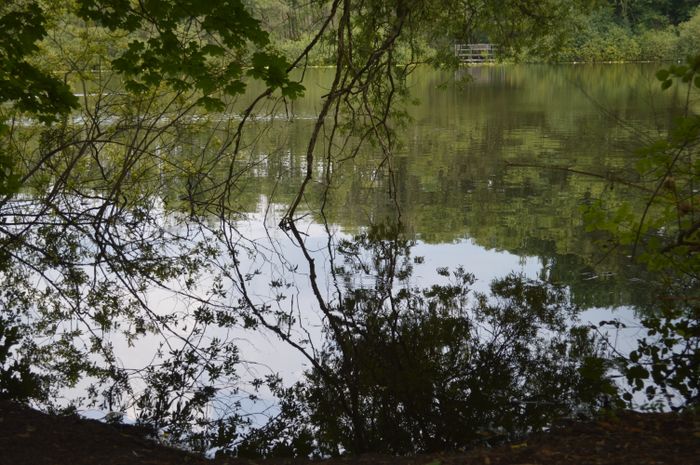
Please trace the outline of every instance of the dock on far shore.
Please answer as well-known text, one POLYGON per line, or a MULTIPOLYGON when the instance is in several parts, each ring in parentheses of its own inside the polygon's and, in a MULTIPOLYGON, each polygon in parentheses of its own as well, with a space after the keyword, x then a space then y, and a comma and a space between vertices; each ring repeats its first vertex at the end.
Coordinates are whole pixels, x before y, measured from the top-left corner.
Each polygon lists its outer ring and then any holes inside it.
POLYGON ((454 53, 461 63, 491 63, 495 61, 497 47, 495 44, 487 43, 475 43, 471 44, 454 44, 454 53))

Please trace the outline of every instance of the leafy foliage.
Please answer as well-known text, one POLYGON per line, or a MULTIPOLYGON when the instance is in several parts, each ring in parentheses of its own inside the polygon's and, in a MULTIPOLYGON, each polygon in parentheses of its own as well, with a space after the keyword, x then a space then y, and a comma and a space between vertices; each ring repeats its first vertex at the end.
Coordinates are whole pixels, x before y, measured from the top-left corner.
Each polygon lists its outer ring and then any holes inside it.
POLYGON ((0 399, 8 399, 20 402, 26 402, 30 400, 44 400, 47 394, 42 378, 33 370, 29 361, 20 357, 12 352, 18 348, 23 336, 21 332, 21 327, 14 318, 9 320, 5 315, 0 315, 0 399))
POLYGON ((39 49, 36 43, 46 35, 44 12, 36 2, 20 2, 17 6, 6 4, 0 7, 0 103, 11 102, 18 110, 35 115, 40 121, 48 123, 56 120, 58 114, 64 113, 77 106, 77 99, 66 85, 46 71, 40 69, 27 61, 28 57, 39 49))
POLYGON ((335 308, 326 330, 327 338, 317 364, 300 384, 285 390, 273 384, 284 403, 279 416, 238 448, 239 454, 262 455, 307 455, 311 449, 318 455, 374 451, 399 454, 457 449, 485 441, 492 444, 545 427, 557 418, 594 411, 604 402, 614 402, 616 390, 606 376, 606 364, 586 327, 567 327, 565 321, 572 311, 564 289, 514 275, 492 282, 491 295, 472 294, 473 276, 461 270, 438 270, 450 283, 419 290, 410 286, 412 267, 410 244, 390 229, 379 228, 339 244, 343 262, 337 272, 346 283, 344 296, 335 308), (374 280, 372 287, 362 284, 374 280))
MULTIPOLYGON (((686 65, 675 65, 659 71, 657 77, 663 89, 669 89, 677 82, 686 87, 687 102, 684 114, 678 117, 666 138, 658 140, 640 150, 636 169, 640 180, 635 184, 645 201, 642 208, 635 208, 629 201, 607 211, 603 201, 586 213, 590 228, 608 231, 611 241, 628 251, 655 273, 655 281, 648 283, 657 287, 658 302, 642 322, 648 333, 639 340, 639 347, 629 355, 629 360, 622 360, 624 372, 634 392, 645 390, 648 400, 664 402, 672 407, 679 408, 697 403, 700 394, 700 370, 698 350, 700 346, 700 317, 698 304, 700 277, 700 219, 697 189, 700 173, 697 150, 700 139, 700 116, 691 112, 690 101, 700 87, 700 56, 689 57, 686 65), (652 380, 654 385, 647 385, 646 380, 652 380)), ((625 398, 631 402, 633 397, 629 393, 625 398)))
MULTIPOLYGON (((71 104, 56 109, 64 118, 51 117, 52 101, 75 100, 67 86, 59 86, 54 96, 40 74, 33 89, 12 73, 2 85, 8 108, 36 115, 50 126, 15 125, 4 134, 16 153, 21 178, 3 161, 3 193, 14 193, 21 183, 26 195, 0 198, 0 306, 21 316, 31 330, 21 336, 34 366, 48 375, 52 390, 88 383, 87 401, 113 411, 136 408, 142 421, 169 432, 177 443, 203 449, 216 444, 264 454, 383 450, 396 452, 465 446, 486 436, 496 440, 542 427, 558 415, 569 415, 583 401, 594 411, 603 396, 615 396, 595 342, 583 329, 566 327, 559 312, 566 309, 566 293, 560 288, 512 277, 493 285, 493 297, 479 296, 469 303, 471 276, 459 269, 448 284, 420 290, 410 286, 410 244, 392 228, 378 229, 340 246, 344 264, 331 272, 348 286, 329 304, 320 296, 318 276, 297 221, 310 185, 330 191, 337 160, 355 158, 362 143, 381 148, 381 165, 393 169, 392 157, 399 147, 394 128, 407 119, 397 102, 408 97, 407 77, 427 46, 445 41, 445 34, 486 34, 514 49, 538 35, 555 32, 571 10, 569 1, 530 2, 328 1, 317 31, 292 63, 275 51, 268 35, 240 0, 126 1, 80 0, 67 4, 47 35, 42 10, 32 1, 26 10, 1 9, 10 26, 20 24, 20 49, 9 35, 1 36, 20 70, 40 38, 54 62, 66 67, 65 78, 81 96, 80 108, 68 117, 71 104), (305 255, 310 284, 327 325, 326 345, 318 353, 309 339, 297 340, 294 317, 279 305, 285 295, 257 297, 250 285, 260 273, 261 246, 239 232, 240 178, 256 167, 241 132, 269 96, 271 103, 260 116, 277 118, 279 105, 304 91, 288 74, 321 42, 330 48, 335 61, 334 80, 322 97, 305 151, 304 175, 280 224, 305 255), (272 388, 283 397, 281 417, 241 443, 238 430, 248 425, 237 401, 239 356, 233 338, 219 339, 210 333, 264 327, 304 354, 313 366, 304 383, 285 390, 271 378, 272 388), (124 367, 113 344, 115 333, 131 348, 153 334, 162 342, 147 367, 124 367), (232 103, 253 79, 262 81, 263 88, 243 111, 232 103), (152 300, 161 291, 175 297, 177 304, 163 312, 152 300), (208 413, 215 402, 226 403, 229 411, 213 420, 208 413), (194 113, 196 105, 241 119, 194 113), (368 269, 375 286, 352 282, 368 269), (127 47, 109 47, 111 37, 127 47)), ((278 256, 283 269, 295 274, 297 266, 278 256)), ((24 380, 26 363, 10 366, 24 380)), ((257 140, 259 126, 253 126, 250 140, 257 140)), ((266 289, 285 288, 279 281, 266 289)), ((10 330, 8 345, 18 337, 10 330)))
POLYGON ((210 345, 202 347, 187 346, 182 349, 172 349, 162 364, 154 364, 144 368, 142 375, 147 387, 135 396, 135 406, 138 412, 137 421, 152 428, 163 436, 168 438, 167 442, 201 452, 228 442, 235 438, 235 433, 250 424, 250 420, 242 417, 240 400, 237 399, 238 390, 234 387, 237 380, 236 370, 240 360, 235 346, 214 340, 210 345), (227 401, 226 414, 219 418, 214 418, 209 410, 216 397, 220 402, 227 401), (218 387, 222 380, 226 381, 228 388, 218 387))
MULTIPOLYGON (((54 122, 60 114, 64 114, 77 106, 77 100, 67 86, 48 72, 30 63, 27 59, 38 50, 36 43, 46 35, 44 12, 36 2, 21 2, 15 6, 7 2, 0 7, 0 105, 9 103, 18 111, 32 115, 45 124, 54 122)), ((4 142, 0 154, 0 196, 11 194, 20 188, 19 177, 14 168, 15 157, 5 140, 10 130, 7 124, 8 115, 4 110, 0 112, 0 140, 4 142)))
POLYGON ((679 25, 678 29, 679 41, 679 53, 681 57, 691 56, 697 53, 697 45, 700 40, 700 5, 695 11, 695 13, 685 22, 679 25))
POLYGON ((549 43, 544 49, 547 53, 538 53, 537 49, 530 50, 527 56, 531 59, 554 61, 597 62, 624 61, 675 60, 682 59, 695 50, 698 39, 697 24, 700 19, 700 11, 697 7, 697 2, 611 1, 598 2, 592 11, 576 14, 566 26, 569 30, 569 34, 562 34, 558 43, 549 43))
POLYGON ((243 80, 245 58, 251 45, 260 49, 254 54, 248 74, 263 80, 271 90, 280 89, 286 97, 296 97, 304 91, 299 83, 290 81, 287 73, 291 67, 283 57, 262 49, 269 44, 268 34, 260 28, 259 21, 253 18, 240 0, 223 0, 202 2, 182 0, 140 2, 136 5, 128 1, 83 0, 79 5, 78 14, 84 18, 97 21, 113 31, 122 30, 129 33, 140 32, 142 36, 133 38, 124 52, 111 63, 115 69, 128 77, 127 86, 132 91, 140 92, 164 82, 177 91, 196 89, 205 94, 201 103, 210 109, 223 109, 223 101, 210 95, 218 91, 233 96, 240 94, 246 89, 243 80))

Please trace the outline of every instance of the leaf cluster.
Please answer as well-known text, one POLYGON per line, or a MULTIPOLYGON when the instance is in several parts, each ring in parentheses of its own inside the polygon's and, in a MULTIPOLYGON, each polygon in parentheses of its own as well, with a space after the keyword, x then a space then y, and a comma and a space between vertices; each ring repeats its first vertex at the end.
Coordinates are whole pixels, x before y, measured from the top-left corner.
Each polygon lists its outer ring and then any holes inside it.
POLYGON ((245 60, 251 47, 257 48, 247 74, 264 81, 270 90, 280 89, 286 97, 296 97, 304 91, 299 83, 291 81, 288 76, 290 65, 283 57, 265 49, 269 42, 268 32, 263 31, 258 20, 253 18, 240 0, 222 0, 202 2, 184 0, 132 2, 126 0, 117 2, 97 0, 80 1, 78 13, 83 18, 96 21, 113 31, 120 30, 133 34, 126 50, 112 62, 113 67, 128 78, 126 85, 130 91, 141 92, 164 83, 177 91, 198 90, 203 94, 200 102, 207 110, 222 109, 225 103, 214 94, 218 92, 231 96, 239 95, 245 90, 244 73, 245 60))
POLYGON ((43 378, 33 370, 29 361, 12 352, 18 351, 22 337, 22 327, 14 318, 10 319, 5 315, 0 315, 0 399, 7 399, 19 402, 27 402, 31 400, 40 400, 45 398, 47 394, 43 378))
POLYGON ((697 74, 700 73, 700 55, 697 56, 691 56, 687 57, 686 64, 682 65, 673 65, 666 69, 659 70, 656 74, 657 79, 662 82, 661 87, 665 90, 669 88, 673 85, 674 79, 679 79, 682 83, 691 84, 700 89, 700 76, 697 74))
POLYGON ((28 63, 27 58, 38 50, 36 43, 46 35, 44 12, 36 2, 22 3, 17 6, 7 5, 0 7, 0 103, 10 102, 20 111, 35 115, 42 122, 49 123, 57 120, 57 115, 65 113, 77 106, 77 99, 66 85, 48 72, 28 63))

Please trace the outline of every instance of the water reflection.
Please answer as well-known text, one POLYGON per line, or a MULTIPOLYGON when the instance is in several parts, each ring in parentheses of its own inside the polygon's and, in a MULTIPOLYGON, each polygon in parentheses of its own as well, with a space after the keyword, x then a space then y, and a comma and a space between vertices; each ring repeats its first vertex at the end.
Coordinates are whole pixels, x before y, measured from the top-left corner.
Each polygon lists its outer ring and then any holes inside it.
MULTIPOLYGON (((125 112, 116 128, 110 119, 82 119, 95 127, 43 132, 36 138, 37 152, 57 150, 55 171, 32 179, 23 195, 1 204, 3 306, 34 318, 38 365, 61 372, 58 384, 70 385, 85 372, 98 379, 90 393, 108 409, 132 407, 146 421, 185 428, 194 421, 230 418, 222 430, 231 435, 247 421, 236 412, 244 396, 240 374, 245 371, 254 387, 265 374, 286 371, 298 380, 304 361, 308 364, 307 393, 296 399, 311 417, 327 407, 340 407, 326 425, 310 417, 308 425, 338 430, 349 442, 328 439, 323 448, 365 450, 381 443, 376 431, 395 431, 387 451, 407 451, 410 443, 427 450, 475 441, 481 427, 504 426, 514 435, 590 400, 582 384, 555 385, 557 379, 577 384, 595 348, 581 332, 577 337, 553 309, 562 310, 561 298, 584 307, 638 304, 647 297, 629 284, 640 272, 614 252, 601 263, 599 249, 583 229, 578 208, 615 185, 615 173, 629 166, 639 134, 666 126, 665 110, 652 111, 651 71, 640 67, 479 67, 473 82, 464 84, 443 73, 418 70, 412 81, 414 95, 424 103, 406 108, 413 120, 395 127, 397 147, 389 154, 366 144, 356 153, 333 146, 328 157, 320 158, 297 218, 278 229, 279 218, 297 194, 307 167, 306 149, 317 100, 324 91, 325 71, 312 72, 307 98, 282 111, 277 101, 248 123, 240 141, 231 136, 241 119, 215 115, 145 116, 119 100, 108 108, 125 112), (445 346, 464 370, 455 392, 447 392, 449 373, 427 355, 443 356, 445 346), (515 270, 526 270, 525 275, 501 281, 492 296, 464 305, 457 300, 515 270), (518 352, 518 359, 495 374, 476 374, 467 367, 487 367, 501 350, 518 352), (464 266, 458 287, 433 281, 435 268, 464 266), (65 138, 80 139, 92 129, 112 139, 84 142, 84 150, 59 150, 65 138), (417 366, 436 381, 429 386, 407 368, 392 379, 387 354, 405 366, 417 366), (433 406, 437 397, 448 404, 456 402, 466 414, 449 425, 440 423, 447 410, 433 406), (523 289, 541 289, 541 301, 523 301, 516 293, 523 289), (493 384, 493 392, 477 401, 472 395, 484 381, 493 384), (515 332, 513 342, 492 339, 496 327, 515 332), (550 375, 541 393, 533 374, 540 370, 550 375), (264 360, 256 356, 267 340, 277 340, 264 360), (142 360, 140 367, 118 350, 125 346, 142 360), (551 396, 554 408, 545 403, 529 404, 533 396, 551 396), (134 121, 158 129, 156 138, 134 125, 134 121), (573 174, 572 169, 600 174, 603 180, 573 174), (212 403, 235 412, 211 415, 212 403), (400 311, 388 314, 383 304, 394 301, 400 311), (385 405, 406 416, 388 418, 385 405), (423 263, 406 263, 414 255, 424 256, 423 263), (415 339, 416 353, 402 352, 415 339), (419 340, 435 329, 436 340, 419 340), (401 386, 416 386, 416 391, 397 392, 401 386), (443 389, 438 397, 425 394, 432 389, 443 389), (540 327, 551 333, 541 340, 540 327), (356 356, 362 365, 347 365, 356 356), (608 114, 595 104, 604 101, 608 114)), ((201 441, 230 445, 227 438, 200 437, 201 441)), ((669 108, 675 101, 671 94, 656 108, 669 108)))
MULTIPOLYGON (((442 244, 468 239, 485 248, 525 256, 536 256, 564 282, 576 288, 576 301, 583 305, 614 306, 640 303, 646 294, 633 286, 640 278, 631 263, 613 253, 605 257, 584 230, 580 208, 607 190, 624 199, 624 189, 615 189, 615 176, 635 164, 634 150, 652 135, 668 126, 678 96, 659 93, 653 66, 619 66, 495 66, 470 69, 474 80, 465 83, 448 73, 420 70, 413 75, 410 89, 420 104, 406 107, 412 119, 405 127, 396 127, 398 148, 392 159, 392 176, 377 167, 385 155, 367 145, 351 160, 341 158, 320 162, 316 172, 333 172, 332 189, 319 180, 307 193, 307 207, 319 222, 326 220, 352 233, 373 220, 391 215, 398 204, 405 227, 424 242, 442 244), (316 213, 321 198, 325 199, 324 218, 316 213), (588 172, 600 177, 592 177, 580 174, 588 172)), ((303 120, 273 125, 245 162, 256 165, 243 179, 253 178, 235 199, 245 209, 252 210, 260 192, 282 205, 290 203, 305 171, 305 151, 311 124, 303 120)), ((310 74, 311 82, 320 82, 319 86, 309 85, 307 98, 294 104, 294 114, 309 116, 316 111, 310 103, 322 94, 329 73, 318 69, 310 74)))
POLYGON ((356 237, 338 240, 332 269, 334 297, 322 303, 324 339, 302 381, 288 388, 275 377, 268 382, 281 401, 280 413, 233 448, 239 456, 319 456, 372 451, 399 454, 451 450, 485 442, 495 444, 543 428, 557 418, 597 411, 598 407, 616 402, 616 388, 606 377, 607 366, 600 346, 587 327, 571 324, 577 310, 571 303, 566 288, 516 274, 492 281, 488 293, 474 293, 474 276, 461 269, 438 268, 435 285, 423 287, 415 283, 415 266, 423 262, 423 257, 414 255, 414 242, 404 236, 400 223, 372 225, 356 237))

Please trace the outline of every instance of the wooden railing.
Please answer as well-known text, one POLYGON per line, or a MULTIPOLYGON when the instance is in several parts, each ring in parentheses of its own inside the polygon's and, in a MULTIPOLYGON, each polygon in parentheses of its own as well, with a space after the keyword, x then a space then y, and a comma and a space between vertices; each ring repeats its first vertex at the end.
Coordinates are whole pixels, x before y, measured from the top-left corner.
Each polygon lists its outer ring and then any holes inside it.
POLYGON ((454 44, 454 51, 455 55, 462 63, 478 63, 491 62, 495 61, 495 54, 497 47, 496 45, 488 43, 480 43, 476 44, 454 44))

